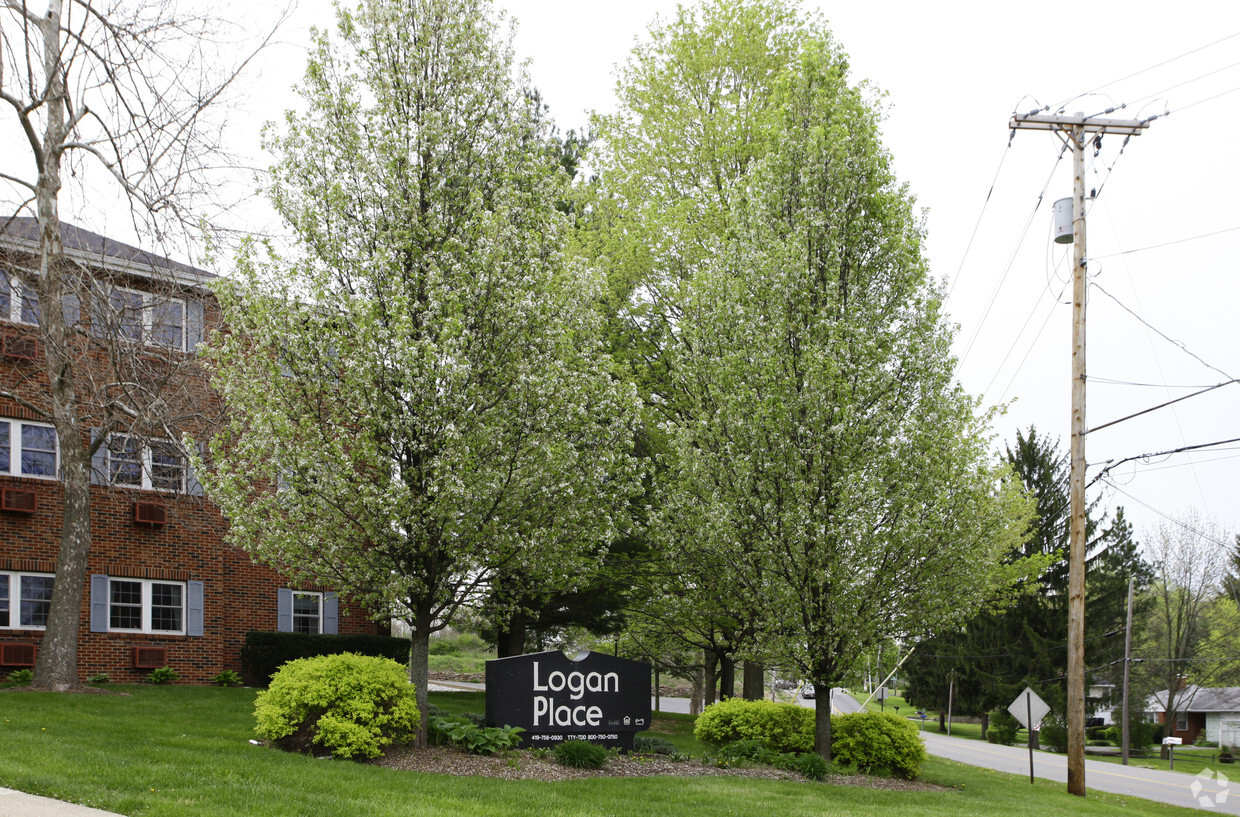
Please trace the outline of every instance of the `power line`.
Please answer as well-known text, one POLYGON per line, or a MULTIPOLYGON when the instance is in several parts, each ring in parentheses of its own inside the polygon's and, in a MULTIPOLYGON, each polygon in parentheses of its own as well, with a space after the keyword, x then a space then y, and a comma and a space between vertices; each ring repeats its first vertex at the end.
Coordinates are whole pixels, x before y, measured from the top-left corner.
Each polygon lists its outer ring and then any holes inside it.
POLYGON ((1151 324, 1100 285, 1095 278, 1092 285, 1112 300, 1141 323, 1164 339, 1208 368, 1221 374, 1231 380, 1235 380, 1232 375, 1223 370, 1208 363, 1202 358, 1188 349, 1185 343, 1173 339, 1151 324))
POLYGON ((1229 549, 1232 545, 1219 541, 1206 533, 1196 529, 1171 515, 1152 506, 1121 488, 1111 479, 1104 479, 1105 483, 1117 492, 1122 494, 1148 510, 1162 517, 1166 520, 1203 539, 1224 549, 1229 549))
POLYGON ((994 176, 963 254, 955 276, 949 286, 945 301, 950 299, 959 280, 966 261, 981 224, 1001 171, 1012 146, 1012 138, 1010 137, 1007 146, 1002 154, 994 176))
POLYGON ((1048 175, 1045 183, 1023 228, 1019 239, 1009 259, 1002 275, 991 293, 990 297, 979 321, 957 365, 961 365, 965 362, 985 323, 994 306, 998 294, 1014 266, 1017 255, 1027 236, 1034 217, 1042 204, 1059 162, 1067 151, 1069 143, 1065 141, 1048 175))
POLYGON ((1065 100, 1054 107, 1060 109, 1076 99, 1096 93, 1102 89, 1167 65, 1184 58, 1221 44, 1229 40, 1240 36, 1240 32, 1235 32, 1219 39, 1131 73, 1117 79, 1109 81, 1092 89, 1076 95, 1065 100))
POLYGON ((1167 241, 1162 243, 1118 252, 1105 255, 1091 256, 1091 260, 1096 260, 1121 256, 1151 250, 1225 234, 1232 232, 1240 231, 1240 226, 1237 226, 1189 237, 1167 241))

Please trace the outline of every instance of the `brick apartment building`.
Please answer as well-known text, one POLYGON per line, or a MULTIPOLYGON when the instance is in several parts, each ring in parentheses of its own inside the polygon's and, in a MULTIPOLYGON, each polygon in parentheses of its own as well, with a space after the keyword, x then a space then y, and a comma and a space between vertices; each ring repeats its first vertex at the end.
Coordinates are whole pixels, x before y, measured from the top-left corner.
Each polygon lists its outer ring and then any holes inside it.
MULTIPOLYGON (((223 542, 224 518, 203 495, 179 438, 122 427, 104 438, 92 456, 90 506, 92 543, 80 614, 78 655, 80 680, 105 672, 113 682, 137 682, 154 667, 172 666, 186 683, 203 683, 223 669, 241 670, 239 651, 249 630, 276 630, 331 633, 387 633, 360 608, 342 602, 327 587, 291 587, 279 574, 223 542)), ((32 218, 0 222, 0 501, 0 675, 33 664, 49 610, 63 517, 59 450, 46 410, 50 401, 37 294, 20 272, 37 268, 37 226, 32 218)), ((62 304, 67 323, 76 328, 78 364, 90 389, 114 388, 103 374, 124 371, 121 379, 167 395, 167 403, 178 403, 176 432, 203 438, 220 408, 194 352, 219 322, 218 308, 205 286, 213 275, 69 225, 61 225, 65 256, 75 272, 75 285, 62 304)), ((107 401, 90 400, 92 412, 103 412, 107 401)), ((81 443, 92 446, 98 438, 93 430, 81 443)))

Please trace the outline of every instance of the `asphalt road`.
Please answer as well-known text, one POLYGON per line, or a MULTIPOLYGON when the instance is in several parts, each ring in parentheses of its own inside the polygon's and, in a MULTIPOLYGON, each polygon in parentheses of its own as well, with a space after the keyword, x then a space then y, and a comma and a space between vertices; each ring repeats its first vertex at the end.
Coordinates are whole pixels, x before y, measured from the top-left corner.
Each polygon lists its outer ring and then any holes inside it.
MULTIPOLYGON (((1216 813, 1240 815, 1240 773, 1235 775, 1236 781, 1222 784, 1215 778, 1205 779, 1183 773, 1142 768, 1086 759, 1085 788, 1132 796, 1179 806, 1194 807, 1216 813)), ((1027 748, 1002 746, 979 741, 951 737, 927 731, 922 734, 929 754, 973 765, 1027 776, 1029 772, 1029 753, 1027 748)), ((1034 751, 1034 776, 1067 784, 1066 755, 1034 751)))

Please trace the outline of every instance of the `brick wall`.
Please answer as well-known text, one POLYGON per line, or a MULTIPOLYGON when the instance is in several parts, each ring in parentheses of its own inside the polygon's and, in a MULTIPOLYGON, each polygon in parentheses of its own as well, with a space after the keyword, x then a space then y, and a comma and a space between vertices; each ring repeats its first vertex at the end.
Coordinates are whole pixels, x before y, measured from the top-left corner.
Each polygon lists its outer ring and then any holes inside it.
MULTIPOLYGON (((224 544, 225 521, 210 501, 191 495, 104 486, 91 486, 92 546, 79 623, 79 677, 84 680, 98 673, 107 673, 114 682, 140 682, 149 671, 132 668, 134 646, 161 646, 167 650, 167 663, 188 683, 203 683, 223 669, 241 671, 239 655, 246 631, 277 629, 277 591, 289 585, 276 572, 253 562, 244 552, 224 544), (90 631, 90 574, 114 577, 203 583, 204 623, 202 637, 128 633, 94 633, 90 631), (157 502, 167 509, 167 522, 158 526, 134 521, 134 502, 157 502)), ((63 487, 57 480, 0 475, 0 486, 35 491, 39 505, 34 513, 0 512, 0 571, 54 573, 62 524, 63 487)), ((152 377, 160 378, 163 365, 169 399, 179 400, 204 419, 218 414, 219 404, 192 354, 170 355, 153 348, 151 358, 140 363, 152 377)), ((21 401, 0 398, 0 418, 46 422, 44 416, 21 402, 41 408, 49 404, 47 379, 42 357, 32 362, 0 356, 0 386, 19 394, 21 401)), ((388 626, 374 623, 361 607, 341 599, 338 628, 341 634, 388 633, 388 626)), ((40 641, 43 631, 0 627, 0 642, 40 641)), ((0 346, 7 338, 37 334, 39 328, 0 321, 0 346)), ((83 351, 77 365, 84 367, 108 365, 102 350, 83 351)), ((218 306, 202 291, 207 329, 219 324, 218 306)), ((201 439, 209 430, 202 420, 181 428, 201 439)), ((135 289, 150 286, 139 277, 130 276, 117 283, 135 289)), ((17 588, 9 588, 12 620, 17 620, 17 588)), ((303 590, 331 590, 323 587, 299 587, 303 590)), ((93 417, 82 417, 88 427, 93 417)))

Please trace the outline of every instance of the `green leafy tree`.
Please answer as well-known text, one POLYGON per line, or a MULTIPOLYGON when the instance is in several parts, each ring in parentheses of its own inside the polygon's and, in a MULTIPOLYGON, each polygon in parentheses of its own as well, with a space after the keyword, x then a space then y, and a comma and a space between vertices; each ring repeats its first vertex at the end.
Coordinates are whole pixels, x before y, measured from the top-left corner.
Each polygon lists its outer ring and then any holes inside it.
POLYGON ((639 487, 631 454, 637 398, 611 375, 592 304, 601 282, 561 251, 567 218, 555 208, 566 190, 540 118, 485 0, 372 1, 353 11, 339 10, 335 36, 317 33, 301 94, 305 113, 290 113, 271 146, 278 159, 272 173, 271 199, 296 234, 295 250, 271 261, 251 252, 219 293, 231 331, 216 348, 217 383, 230 409, 230 423, 212 442, 213 468, 203 481, 230 520, 229 540, 293 576, 338 586, 376 612, 404 617, 412 629, 411 675, 423 714, 419 739, 425 741, 428 637, 451 622, 461 605, 480 601, 494 575, 519 575, 531 587, 572 588, 627 527, 627 499, 639 487))
MULTIPOLYGON (((1027 685, 1033 685, 1059 713, 1066 703, 1067 633, 1068 462, 1057 443, 1031 427, 1027 432, 1018 431, 1014 443, 1007 445, 1005 457, 1036 505, 1037 517, 1033 535, 1012 558, 1038 559, 1049 568, 1030 579, 1004 607, 984 609, 960 629, 937 634, 914 653, 907 670, 912 682, 909 692, 918 705, 939 706, 946 698, 950 679, 955 679, 956 711, 981 716, 993 709, 1003 709, 1027 685)), ((1143 558, 1121 507, 1110 524, 1098 534, 1096 502, 1089 510, 1088 531, 1086 621, 1086 666, 1096 669, 1090 680, 1118 680, 1118 659, 1122 658, 1128 582, 1133 577, 1138 594, 1151 582, 1151 570, 1143 558)))
MULTIPOLYGON (((951 334, 921 253, 921 228, 906 190, 896 183, 878 136, 878 114, 861 89, 849 83, 846 60, 828 37, 807 38, 773 84, 769 146, 738 186, 719 241, 727 247, 704 261, 690 279, 672 365, 672 382, 684 407, 680 421, 665 424, 674 458, 661 520, 672 531, 696 530, 759 609, 785 612, 757 620, 757 640, 824 690, 847 678, 858 655, 882 638, 904 638, 963 621, 1016 573, 1002 562, 1024 537, 1029 511, 1017 485, 987 454, 988 419, 975 414, 976 402, 954 385, 951 334)), ((829 759, 832 750, 829 707, 819 709, 814 749, 829 759)))

